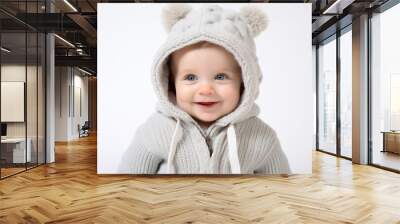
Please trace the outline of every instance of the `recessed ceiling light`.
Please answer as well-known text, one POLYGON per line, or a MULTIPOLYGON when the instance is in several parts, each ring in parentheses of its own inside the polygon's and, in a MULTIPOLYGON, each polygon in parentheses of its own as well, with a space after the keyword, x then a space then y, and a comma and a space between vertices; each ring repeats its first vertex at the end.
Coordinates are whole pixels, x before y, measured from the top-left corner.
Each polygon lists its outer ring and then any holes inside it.
POLYGON ((4 47, 1 47, 1 51, 3 51, 7 53, 10 53, 12 51, 4 47))
POLYGON ((82 69, 78 67, 78 71, 79 70, 84 73, 89 75, 92 76, 92 74, 87 71, 82 69))
POLYGON ((331 4, 328 8, 324 10, 322 14, 342 14, 344 9, 354 2, 356 0, 337 0, 331 4))
POLYGON ((74 45, 65 39, 60 36, 56 34, 53 35, 68 45, 74 48, 75 48, 75 45, 74 45))
POLYGON ((78 10, 69 2, 67 1, 69 0, 64 0, 64 1, 73 11, 78 12, 78 10))

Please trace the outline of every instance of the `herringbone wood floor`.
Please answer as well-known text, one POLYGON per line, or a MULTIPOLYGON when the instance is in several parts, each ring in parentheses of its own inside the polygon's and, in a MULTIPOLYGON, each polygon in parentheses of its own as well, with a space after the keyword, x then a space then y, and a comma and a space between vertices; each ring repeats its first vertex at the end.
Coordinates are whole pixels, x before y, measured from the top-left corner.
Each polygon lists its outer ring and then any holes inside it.
POLYGON ((316 151, 313 155, 313 175, 296 175, 288 177, 274 176, 206 177, 197 176, 183 177, 165 177, 100 176, 96 174, 96 137, 89 137, 75 142, 56 144, 56 163, 36 168, 4 180, 0 181, 0 223, 173 223, 374 223, 400 223, 400 175, 368 166, 353 165, 350 161, 336 158, 316 151))

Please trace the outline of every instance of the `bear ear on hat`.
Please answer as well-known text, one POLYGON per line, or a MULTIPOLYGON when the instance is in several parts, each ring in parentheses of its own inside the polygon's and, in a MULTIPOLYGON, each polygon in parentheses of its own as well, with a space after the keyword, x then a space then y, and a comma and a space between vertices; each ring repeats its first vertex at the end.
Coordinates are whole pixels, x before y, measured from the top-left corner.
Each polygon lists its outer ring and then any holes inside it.
POLYGON ((162 11, 162 18, 164 27, 167 32, 170 32, 173 26, 180 20, 184 18, 191 11, 191 7, 187 4, 179 3, 171 3, 166 6, 162 11))
POLYGON ((246 22, 250 28, 253 37, 257 36, 267 28, 268 22, 267 16, 262 10, 255 6, 245 6, 240 9, 240 14, 244 19, 245 17, 246 22))

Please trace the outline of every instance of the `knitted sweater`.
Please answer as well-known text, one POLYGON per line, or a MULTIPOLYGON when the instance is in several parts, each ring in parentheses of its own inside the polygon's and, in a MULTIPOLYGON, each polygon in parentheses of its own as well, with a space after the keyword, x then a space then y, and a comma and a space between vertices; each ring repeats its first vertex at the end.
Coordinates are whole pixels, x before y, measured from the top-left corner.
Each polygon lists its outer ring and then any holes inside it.
MULTIPOLYGON (((174 173, 197 174, 231 174, 231 169, 229 154, 227 136, 227 127, 221 127, 215 126, 209 129, 205 132, 192 124, 182 124, 183 132, 182 137, 177 145, 177 149, 173 161, 175 169, 174 173)), ((240 167, 240 173, 251 174, 287 174, 291 172, 285 155, 282 150, 278 139, 274 130, 256 117, 251 118, 234 125, 237 137, 238 155, 240 167)), ((129 173, 138 174, 170 173, 168 170, 168 161, 169 147, 173 138, 174 129, 176 125, 176 120, 167 117, 160 113, 154 113, 147 121, 144 125, 140 126, 130 146, 123 157, 124 164, 128 165, 129 173)))
MULTIPOLYGON (((260 108, 254 102, 258 95, 262 74, 258 64, 253 37, 249 26, 244 23, 245 18, 230 11, 226 11, 217 6, 208 5, 199 10, 194 10, 178 16, 176 24, 172 28, 169 36, 156 55, 152 68, 152 82, 159 101, 156 113, 152 115, 138 129, 123 157, 120 169, 120 173, 143 174, 168 173, 189 174, 218 174, 241 173, 284 174, 290 173, 288 161, 281 147, 275 131, 257 117, 260 108), (241 68, 244 88, 239 104, 234 111, 220 118, 204 130, 199 125, 191 116, 176 105, 174 93, 168 88, 169 78, 168 58, 172 52, 200 41, 208 41, 224 48, 233 55, 241 68)), ((175 11, 171 14, 177 15, 175 11)))

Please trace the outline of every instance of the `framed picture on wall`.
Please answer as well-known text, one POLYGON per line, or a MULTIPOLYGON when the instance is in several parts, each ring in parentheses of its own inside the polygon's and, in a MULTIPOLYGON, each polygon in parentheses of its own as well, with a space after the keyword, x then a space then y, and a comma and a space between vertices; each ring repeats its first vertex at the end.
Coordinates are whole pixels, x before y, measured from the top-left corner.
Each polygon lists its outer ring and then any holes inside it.
POLYGON ((311 25, 311 4, 276 4, 256 3, 230 4, 226 3, 182 4, 125 4, 99 3, 98 8, 98 120, 99 124, 98 141, 98 174, 274 174, 311 173, 311 151, 313 147, 313 115, 311 25))
POLYGON ((24 122, 24 115, 25 109, 24 111, 25 91, 25 82, 8 82, 2 81, 1 84, 1 122, 24 122))

